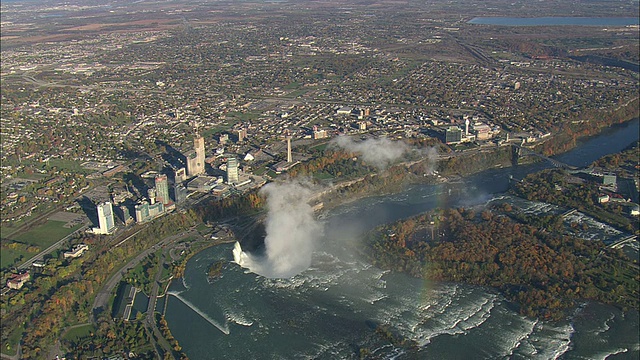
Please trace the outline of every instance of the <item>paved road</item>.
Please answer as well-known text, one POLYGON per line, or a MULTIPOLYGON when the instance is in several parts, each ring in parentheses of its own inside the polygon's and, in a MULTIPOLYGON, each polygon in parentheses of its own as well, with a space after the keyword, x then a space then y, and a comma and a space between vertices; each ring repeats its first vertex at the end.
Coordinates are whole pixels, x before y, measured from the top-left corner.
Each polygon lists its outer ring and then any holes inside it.
POLYGON ((157 271, 154 280, 151 292, 149 295, 149 301, 146 313, 145 321, 145 325, 153 332, 164 352, 167 353, 172 354, 172 350, 171 346, 165 338, 157 327, 154 314, 156 306, 157 298, 159 290, 160 280, 162 273, 162 269, 165 259, 165 252, 163 252, 158 263, 157 267, 157 271))
POLYGON ((165 238, 155 245, 145 250, 132 259, 106 282, 102 289, 97 294, 92 308, 93 320, 95 322, 95 316, 99 309, 105 310, 108 308, 107 303, 113 290, 127 272, 129 270, 133 268, 148 255, 156 251, 166 245, 188 236, 192 233, 198 233, 194 230, 190 230, 182 233, 165 238))

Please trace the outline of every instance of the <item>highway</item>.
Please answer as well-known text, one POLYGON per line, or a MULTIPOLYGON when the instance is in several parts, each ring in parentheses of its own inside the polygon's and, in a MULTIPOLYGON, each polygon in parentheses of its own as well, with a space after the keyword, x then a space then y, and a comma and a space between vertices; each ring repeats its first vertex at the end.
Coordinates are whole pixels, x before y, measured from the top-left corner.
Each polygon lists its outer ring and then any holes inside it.
POLYGON ((190 230, 179 234, 166 237, 155 245, 145 250, 132 259, 111 277, 97 294, 92 308, 92 312, 95 322, 95 316, 100 310, 105 311, 108 307, 108 302, 110 295, 123 278, 127 271, 133 268, 148 255, 167 245, 197 233, 197 230, 190 230))
MULTIPOLYGON (((92 307, 92 322, 96 322, 98 314, 109 309, 108 303, 112 293, 127 272, 139 264, 144 258, 160 249, 187 237, 195 235, 200 236, 197 230, 193 229, 178 234, 166 237, 156 244, 140 253, 126 264, 111 277, 97 294, 92 307)), ((158 347, 162 348, 163 352, 172 354, 172 350, 171 346, 157 327, 154 315, 159 289, 162 266, 166 256, 165 251, 163 251, 160 257, 157 270, 149 297, 149 301, 145 319, 145 326, 153 333, 149 335, 154 343, 154 347, 159 357, 158 347)), ((116 245, 119 245, 133 236, 133 234, 116 245)))
POLYGON ((162 272, 162 267, 165 261, 165 252, 163 252, 157 266, 157 271, 153 283, 151 292, 149 295, 149 300, 145 318, 145 324, 153 333, 159 343, 155 346, 160 345, 165 353, 171 353, 172 349, 170 345, 158 328, 156 323, 154 314, 157 300, 162 272))

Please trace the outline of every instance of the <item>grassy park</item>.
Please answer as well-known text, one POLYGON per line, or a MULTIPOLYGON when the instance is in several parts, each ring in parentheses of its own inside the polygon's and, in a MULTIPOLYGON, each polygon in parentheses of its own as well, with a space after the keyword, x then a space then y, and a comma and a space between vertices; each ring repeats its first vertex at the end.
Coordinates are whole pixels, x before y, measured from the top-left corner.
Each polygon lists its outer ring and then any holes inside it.
POLYGON ((24 261, 40 252, 66 236, 72 233, 82 226, 82 224, 69 228, 64 228, 65 222, 61 221, 48 220, 44 224, 36 226, 28 231, 9 239, 3 239, 2 248, 2 254, 0 257, 0 268, 4 269, 12 266, 21 260, 24 261))
POLYGON ((72 341, 78 341, 84 338, 91 336, 91 334, 95 333, 95 327, 91 324, 84 324, 82 325, 78 325, 75 327, 69 328, 67 332, 64 335, 62 339, 72 341))

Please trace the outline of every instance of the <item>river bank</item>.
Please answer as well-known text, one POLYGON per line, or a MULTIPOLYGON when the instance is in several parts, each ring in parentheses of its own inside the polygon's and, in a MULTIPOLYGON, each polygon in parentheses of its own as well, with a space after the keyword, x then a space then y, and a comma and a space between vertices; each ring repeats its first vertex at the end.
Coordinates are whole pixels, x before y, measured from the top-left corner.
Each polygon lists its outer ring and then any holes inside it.
MULTIPOLYGON (((432 159, 425 159, 400 163, 378 173, 341 182, 320 191, 313 198, 313 203, 323 202, 322 210, 326 211, 341 205, 369 196, 381 196, 395 193, 410 185, 445 183, 462 179, 488 170, 522 165, 543 160, 533 157, 529 157, 524 160, 515 161, 513 147, 509 145, 505 145, 464 152, 441 154, 434 165, 432 159)), ((564 136, 555 136, 533 146, 533 150, 546 150, 545 155, 551 157, 557 157, 608 131, 615 131, 617 127, 638 122, 638 116, 623 122, 600 128, 598 134, 573 137, 571 141, 567 142, 564 136), (558 142, 562 145, 553 145, 558 142)), ((586 166, 585 163, 578 166, 586 166)))
POLYGON ((606 246, 603 241, 582 238, 567 234, 562 214, 533 215, 516 206, 506 198, 482 209, 481 213, 471 208, 436 210, 381 226, 368 233, 366 242, 370 261, 376 266, 432 281, 453 281, 495 288, 512 303, 517 304, 520 314, 533 318, 560 320, 574 312, 576 304, 589 299, 616 306, 625 311, 638 309, 637 266, 620 251, 606 246))
MULTIPOLYGON (((468 204, 482 204, 509 188, 509 175, 522 179, 526 174, 553 166, 547 162, 490 169, 464 177, 452 176, 457 183, 438 182, 414 185, 406 184, 391 195, 362 194, 323 211, 324 236, 314 255, 313 267, 291 279, 270 280, 255 275, 237 266, 226 267, 213 286, 207 279, 209 265, 221 260, 232 261, 231 245, 214 246, 197 254, 186 264, 183 282, 173 282, 170 291, 178 295, 167 298, 167 322, 186 353, 193 358, 251 358, 263 353, 276 354, 290 358, 310 357, 324 359, 353 357, 354 348, 379 349, 376 354, 399 351, 376 338, 371 324, 391 323, 402 336, 416 341, 421 355, 433 358, 444 358, 454 349, 459 349, 460 356, 469 358, 481 351, 495 358, 514 356, 528 358, 534 355, 552 358, 568 353, 578 356, 593 357, 602 352, 613 353, 620 349, 634 349, 636 343, 637 314, 629 314, 603 305, 589 304, 578 310, 572 322, 556 324, 522 318, 500 295, 482 288, 455 283, 432 283, 379 269, 360 258, 361 234, 374 227, 436 208, 454 208, 468 204), (589 348, 591 334, 606 325, 612 329, 601 337, 598 349, 589 348)), ((580 153, 581 147, 592 148, 590 141, 597 140, 593 147, 606 152, 617 152, 637 138, 638 121, 634 121, 583 142, 575 151, 564 154, 562 161, 571 164, 582 162, 592 163, 595 159, 580 153)), ((407 173, 406 167, 400 166, 395 174, 407 173)))

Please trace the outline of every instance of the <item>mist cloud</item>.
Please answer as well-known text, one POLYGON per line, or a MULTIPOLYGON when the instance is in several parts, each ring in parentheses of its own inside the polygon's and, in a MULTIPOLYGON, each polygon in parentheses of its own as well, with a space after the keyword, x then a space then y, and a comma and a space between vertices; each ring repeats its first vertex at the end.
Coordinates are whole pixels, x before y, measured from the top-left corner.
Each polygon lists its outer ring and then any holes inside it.
POLYGON ((308 203, 313 192, 309 185, 294 181, 289 181, 280 183, 269 183, 260 190, 267 196, 267 208, 268 214, 266 220, 265 256, 259 256, 243 252, 237 242, 234 251, 234 256, 236 263, 260 275, 270 278, 289 278, 305 270, 310 266, 314 244, 321 238, 323 226, 316 219, 312 208, 308 203))
POLYGON ((438 158, 439 155, 437 147, 429 147, 421 150, 420 153, 421 157, 428 159, 424 164, 425 168, 424 173, 428 175, 433 175, 435 171, 438 158))
POLYGON ((404 142, 398 141, 393 141, 386 138, 371 138, 363 141, 357 142, 348 136, 339 136, 331 143, 350 152, 354 152, 360 154, 364 161, 376 167, 382 169, 401 158, 411 150, 404 142))

